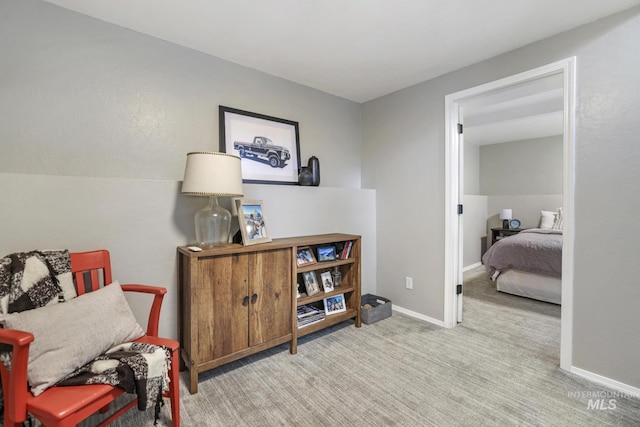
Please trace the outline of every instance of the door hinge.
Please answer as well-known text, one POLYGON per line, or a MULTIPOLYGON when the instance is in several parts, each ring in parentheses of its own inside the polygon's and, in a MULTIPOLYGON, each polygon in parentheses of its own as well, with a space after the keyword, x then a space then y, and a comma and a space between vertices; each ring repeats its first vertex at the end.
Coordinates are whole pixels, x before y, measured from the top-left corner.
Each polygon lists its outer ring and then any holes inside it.
POLYGON ((462 286, 463 286, 462 284, 458 284, 456 288, 456 295, 458 295, 462 294, 462 286))
POLYGON ((457 211, 458 215, 462 215, 463 213, 463 206, 462 204, 458 204, 457 207, 457 211))
POLYGON ((459 134, 463 134, 463 124, 459 123, 458 124, 458 132, 459 134))

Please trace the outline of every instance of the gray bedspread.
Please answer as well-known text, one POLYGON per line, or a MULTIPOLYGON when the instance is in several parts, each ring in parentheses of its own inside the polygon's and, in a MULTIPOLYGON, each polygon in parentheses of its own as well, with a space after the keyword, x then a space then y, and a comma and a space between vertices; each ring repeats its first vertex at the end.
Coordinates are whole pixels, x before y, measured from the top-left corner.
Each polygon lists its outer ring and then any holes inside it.
POLYGON ((484 264, 491 278, 495 280, 499 273, 508 269, 515 269, 532 273, 556 277, 561 277, 562 269, 562 234, 561 230, 539 229, 528 229, 517 234, 501 239, 491 246, 482 258, 484 264))

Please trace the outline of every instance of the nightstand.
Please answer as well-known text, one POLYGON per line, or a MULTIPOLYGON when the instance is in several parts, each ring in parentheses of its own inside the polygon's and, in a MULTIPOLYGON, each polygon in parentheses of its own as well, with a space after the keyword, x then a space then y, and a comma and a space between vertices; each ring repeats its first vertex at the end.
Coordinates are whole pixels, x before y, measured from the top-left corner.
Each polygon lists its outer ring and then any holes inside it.
POLYGON ((517 234, 525 229, 519 228, 518 229, 492 228, 491 230, 492 239, 491 237, 491 243, 492 245, 502 238, 517 234))

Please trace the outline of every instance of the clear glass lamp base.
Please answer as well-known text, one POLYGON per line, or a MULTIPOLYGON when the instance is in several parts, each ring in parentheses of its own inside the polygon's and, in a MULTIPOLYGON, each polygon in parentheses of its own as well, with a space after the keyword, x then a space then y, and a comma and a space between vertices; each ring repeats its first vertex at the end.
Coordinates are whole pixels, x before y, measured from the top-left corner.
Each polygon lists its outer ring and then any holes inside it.
POLYGON ((196 239, 199 245, 208 246, 218 246, 228 244, 232 216, 230 212, 218 205, 217 197, 211 196, 209 200, 209 204, 195 214, 196 235, 196 239))

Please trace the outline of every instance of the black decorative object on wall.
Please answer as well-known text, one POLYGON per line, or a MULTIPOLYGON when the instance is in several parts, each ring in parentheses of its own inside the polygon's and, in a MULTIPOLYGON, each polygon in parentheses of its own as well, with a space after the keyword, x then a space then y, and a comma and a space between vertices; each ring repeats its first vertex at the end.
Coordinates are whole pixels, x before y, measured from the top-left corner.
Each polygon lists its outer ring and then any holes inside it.
POLYGON ((318 157, 312 156, 309 160, 307 166, 301 167, 299 175, 298 180, 299 185, 304 186, 318 186, 320 182, 320 167, 318 157))
POLYGON ((304 186, 311 186, 313 182, 313 178, 311 172, 307 166, 304 166, 300 168, 300 172, 298 177, 298 181, 299 185, 304 186))
POLYGON ((312 186, 318 186, 320 182, 320 167, 318 158, 314 156, 313 156, 309 159, 308 163, 308 167, 311 173, 312 177, 312 186))

